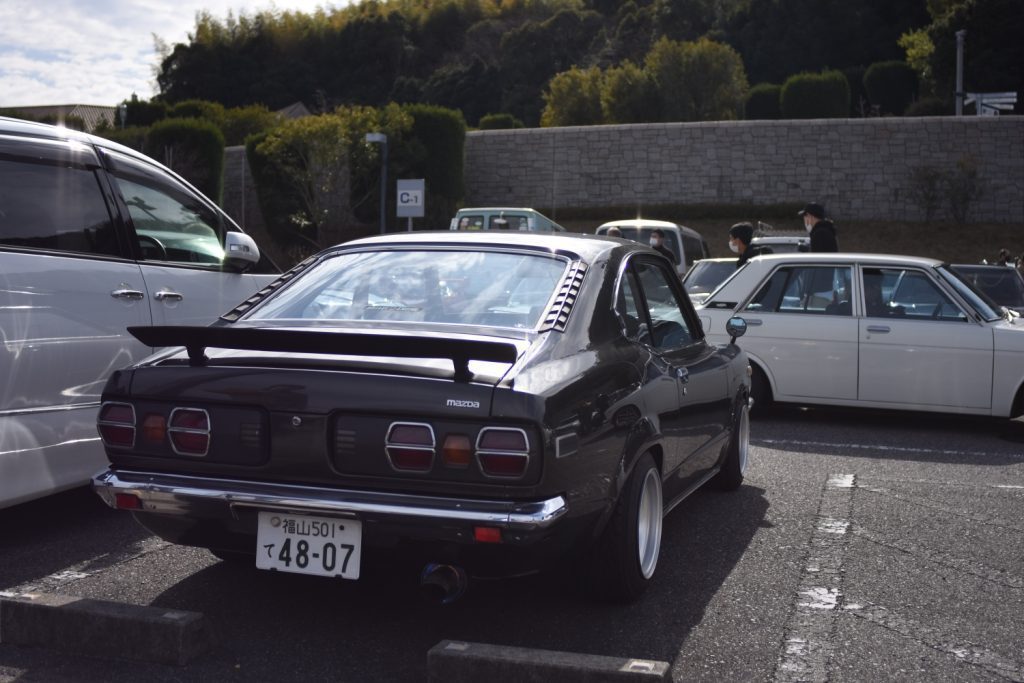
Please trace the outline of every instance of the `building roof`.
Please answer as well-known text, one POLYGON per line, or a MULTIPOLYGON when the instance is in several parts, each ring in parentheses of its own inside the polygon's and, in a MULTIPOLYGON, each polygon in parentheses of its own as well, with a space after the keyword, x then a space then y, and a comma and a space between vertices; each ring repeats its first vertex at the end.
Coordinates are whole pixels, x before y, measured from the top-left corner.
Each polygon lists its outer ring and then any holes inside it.
POLYGON ((67 117, 78 117, 85 123, 85 132, 93 132, 103 120, 109 125, 114 125, 115 121, 116 107, 112 106, 89 105, 83 104, 67 104, 63 105, 25 106, 7 108, 10 112, 23 115, 35 120, 51 119, 60 126, 67 117))

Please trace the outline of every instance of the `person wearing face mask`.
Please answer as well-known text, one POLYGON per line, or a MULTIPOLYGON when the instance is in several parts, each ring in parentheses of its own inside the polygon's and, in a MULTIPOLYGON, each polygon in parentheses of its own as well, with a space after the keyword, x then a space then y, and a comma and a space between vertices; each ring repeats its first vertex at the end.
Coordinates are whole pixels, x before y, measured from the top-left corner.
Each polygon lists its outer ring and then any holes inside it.
POLYGON ((751 223, 741 222, 732 226, 729 231, 729 245, 730 251, 739 255, 735 267, 739 268, 747 262, 750 258, 761 254, 772 253, 770 249, 755 247, 751 247, 750 244, 753 238, 754 229, 751 223))
POLYGON ((825 211, 822 205, 817 203, 809 203, 797 214, 803 217, 804 225, 810 236, 810 252, 835 252, 839 251, 837 242, 835 225, 825 217, 825 211))
POLYGON ((649 243, 651 247, 666 257, 675 265, 679 265, 679 261, 675 253, 664 245, 665 236, 663 231, 660 229, 656 229, 652 231, 649 243))

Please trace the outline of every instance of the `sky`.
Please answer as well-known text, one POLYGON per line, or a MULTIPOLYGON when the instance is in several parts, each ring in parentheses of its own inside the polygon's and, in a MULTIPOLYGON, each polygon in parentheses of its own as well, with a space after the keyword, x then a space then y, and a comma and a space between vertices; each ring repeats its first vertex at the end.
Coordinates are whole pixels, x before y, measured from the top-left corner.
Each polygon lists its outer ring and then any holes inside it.
POLYGON ((159 61, 155 46, 154 35, 170 46, 188 41, 188 34, 194 30, 196 13, 204 9, 223 21, 229 12, 253 14, 265 10, 314 12, 319 6, 327 10, 348 4, 348 0, 132 0, 0 0, 0 108, 37 105, 82 104, 113 106, 135 94, 142 100, 156 95, 155 71, 159 61))

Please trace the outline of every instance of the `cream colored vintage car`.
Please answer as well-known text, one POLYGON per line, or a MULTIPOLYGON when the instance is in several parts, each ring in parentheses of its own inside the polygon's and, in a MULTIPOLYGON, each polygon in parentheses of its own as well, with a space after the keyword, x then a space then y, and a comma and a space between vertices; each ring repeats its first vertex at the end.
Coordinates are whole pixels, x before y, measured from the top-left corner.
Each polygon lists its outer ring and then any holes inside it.
POLYGON ((753 370, 752 396, 756 405, 774 401, 1016 417, 1024 411, 1024 322, 1014 313, 993 304, 946 264, 930 259, 895 255, 794 253, 755 257, 697 308, 710 341, 723 341, 725 320, 740 314, 749 325, 743 344, 753 370))

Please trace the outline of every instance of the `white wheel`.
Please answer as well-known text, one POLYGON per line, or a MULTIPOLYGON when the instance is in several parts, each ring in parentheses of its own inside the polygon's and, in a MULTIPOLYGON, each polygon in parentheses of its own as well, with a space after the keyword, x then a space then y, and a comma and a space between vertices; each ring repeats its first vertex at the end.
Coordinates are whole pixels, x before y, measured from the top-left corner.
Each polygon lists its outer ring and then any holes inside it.
POLYGON ((660 475, 657 469, 652 468, 647 471, 643 481, 637 516, 637 544, 641 575, 646 579, 650 579, 654 573, 659 556, 662 531, 662 493, 660 475))

